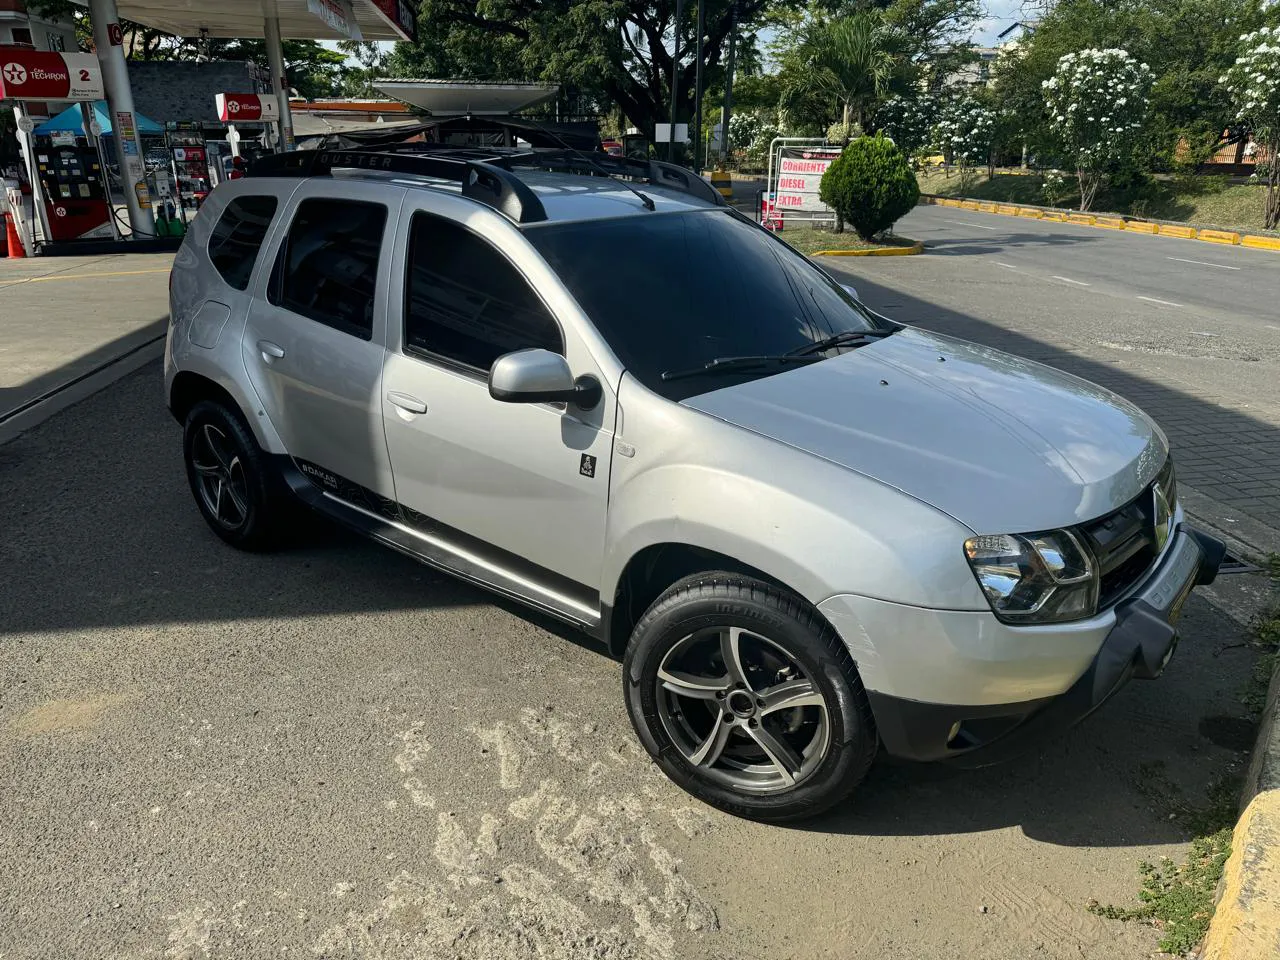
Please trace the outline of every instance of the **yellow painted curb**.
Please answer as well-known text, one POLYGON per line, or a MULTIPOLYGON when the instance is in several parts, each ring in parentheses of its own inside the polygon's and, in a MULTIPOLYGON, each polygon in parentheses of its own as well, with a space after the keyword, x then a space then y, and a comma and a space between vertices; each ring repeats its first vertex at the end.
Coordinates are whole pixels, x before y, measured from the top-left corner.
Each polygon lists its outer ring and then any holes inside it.
POLYGON ((1050 222, 1065 222, 1067 217, 1064 213, 1050 211, 1045 213, 1041 219, 1050 222))
POLYGON ((1202 241, 1233 245, 1239 244, 1240 240, 1240 235, 1234 232, 1200 229, 1197 238, 1202 241))
POLYGON ((1015 216, 1019 214, 1021 208, 1011 205, 998 205, 996 211, 999 214, 1015 216))
POLYGON ((1188 227, 1172 225, 1159 224, 1159 235, 1187 239, 1196 239, 1196 229, 1192 227, 1188 227))
POLYGON ((1031 208, 1020 208, 1016 211, 1018 216, 1036 219, 1042 219, 1045 217, 1045 213, 1039 209, 1031 208))
POLYGON ((1093 224, 1096 227, 1107 229, 1124 230, 1126 227, 1126 222, 1119 218, 1095 217, 1093 224))
POLYGON ((1230 855, 1225 866, 1219 899, 1202 954, 1203 960, 1274 960, 1280 947, 1280 790, 1268 790, 1258 794, 1248 805, 1234 829, 1230 855))
POLYGON ((992 202, 984 202, 980 201, 977 205, 977 209, 982 212, 991 213, 998 213, 998 205, 992 202))
POLYGON ((1240 242, 1242 246, 1260 249, 1273 250, 1280 251, 1280 238, 1246 235, 1241 237, 1240 242))
POLYGON ((905 256, 922 254, 924 250, 924 242, 916 242, 910 246, 902 247, 890 247, 854 250, 831 250, 817 251, 810 256, 905 256))
POLYGON ((960 204, 960 208, 976 211, 981 209, 979 202, 971 200, 963 200, 960 204))
POLYGON ((960 200, 951 198, 943 198, 938 201, 940 204, 948 207, 957 208, 962 206, 962 202, 960 200))
POLYGON ((1075 224, 1088 225, 1092 226, 1095 222, 1095 218, 1091 215, 1087 214, 1068 214, 1066 217, 1066 222, 1075 224))
POLYGON ((1157 224, 1144 221, 1128 221, 1126 224, 1126 230, 1136 232, 1153 235, 1159 233, 1159 225, 1157 224))

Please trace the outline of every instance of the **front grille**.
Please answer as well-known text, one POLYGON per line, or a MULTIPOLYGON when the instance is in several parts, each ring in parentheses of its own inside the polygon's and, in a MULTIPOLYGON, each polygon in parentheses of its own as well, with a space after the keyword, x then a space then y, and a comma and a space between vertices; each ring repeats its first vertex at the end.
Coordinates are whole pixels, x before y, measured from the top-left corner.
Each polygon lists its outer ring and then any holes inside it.
MULTIPOLYGON (((1155 562, 1159 551, 1155 523, 1154 484, 1146 487, 1136 499, 1110 514, 1082 525, 1079 529, 1100 567, 1100 608, 1107 608, 1138 583, 1155 562)), ((1169 459, 1156 480, 1172 501, 1174 488, 1173 465, 1169 459)))

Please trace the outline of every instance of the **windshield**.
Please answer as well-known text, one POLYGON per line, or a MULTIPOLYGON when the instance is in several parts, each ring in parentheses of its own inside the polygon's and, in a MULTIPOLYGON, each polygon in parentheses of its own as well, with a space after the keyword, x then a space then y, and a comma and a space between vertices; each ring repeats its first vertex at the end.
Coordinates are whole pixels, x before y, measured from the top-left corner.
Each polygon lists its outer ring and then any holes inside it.
POLYGON ((663 372, 694 370, 723 358, 790 354, 840 332, 884 329, 838 283, 745 218, 725 210, 660 214, 539 226, 525 230, 528 238, 552 266, 630 373, 651 389, 675 400, 790 369, 780 365, 718 371, 721 375, 663 380, 663 372))

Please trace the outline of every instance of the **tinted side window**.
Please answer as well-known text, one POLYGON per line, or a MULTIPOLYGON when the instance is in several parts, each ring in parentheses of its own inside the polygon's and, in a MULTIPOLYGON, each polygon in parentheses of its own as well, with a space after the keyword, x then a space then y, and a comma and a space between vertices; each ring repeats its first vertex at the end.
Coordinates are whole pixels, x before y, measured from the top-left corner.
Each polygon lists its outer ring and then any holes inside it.
POLYGON ((405 346, 485 371, 503 354, 524 348, 539 347, 559 353, 565 351, 559 327, 543 303, 512 264, 486 241, 455 223, 420 212, 413 218, 406 289, 405 346))
POLYGON ((214 266, 229 285, 240 290, 246 290, 260 249, 277 207, 277 198, 268 196, 243 196, 232 200, 211 232, 208 244, 208 254, 214 266))
POLYGON ((371 339, 378 264, 387 213, 384 205, 347 200, 309 199, 300 203, 277 261, 269 296, 272 303, 365 340, 371 339))

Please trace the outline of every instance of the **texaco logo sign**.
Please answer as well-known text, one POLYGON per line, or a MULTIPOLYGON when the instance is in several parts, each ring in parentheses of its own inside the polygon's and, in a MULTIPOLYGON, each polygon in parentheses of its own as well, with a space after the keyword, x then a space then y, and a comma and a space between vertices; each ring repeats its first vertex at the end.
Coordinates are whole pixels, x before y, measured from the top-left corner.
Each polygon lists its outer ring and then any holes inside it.
POLYGON ((12 62, 5 65, 2 71, 5 83, 16 86, 24 84, 27 79, 27 71, 23 65, 15 62, 12 62))

